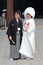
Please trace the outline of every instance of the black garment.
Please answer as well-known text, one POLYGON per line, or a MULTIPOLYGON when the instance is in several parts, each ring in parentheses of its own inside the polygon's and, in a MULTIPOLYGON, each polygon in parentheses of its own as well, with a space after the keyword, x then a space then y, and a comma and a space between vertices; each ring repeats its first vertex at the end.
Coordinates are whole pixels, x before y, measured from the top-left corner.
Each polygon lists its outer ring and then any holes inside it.
MULTIPOLYGON (((19 54, 20 45, 22 40, 22 35, 24 34, 22 33, 22 28, 23 26, 22 26, 22 21, 20 20, 18 22, 14 18, 10 23, 7 31, 8 38, 11 34, 13 41, 15 42, 15 44, 14 44, 9 40, 10 41, 10 58, 12 58, 12 59, 17 59, 17 58, 20 58, 22 56, 19 54), (20 31, 20 44, 19 41, 16 43, 16 41, 17 39, 16 39, 17 28, 20 28, 21 30, 20 31)), ((19 40, 19 39, 18 40, 19 40)))
MULTIPOLYGON (((21 29, 20 32, 20 43, 21 45, 22 35, 23 35, 22 30, 23 24, 22 26, 22 21, 20 19, 18 22, 14 19, 10 22, 7 32, 8 38, 11 34, 13 40, 15 43, 16 46, 16 36, 17 28, 19 27, 21 29)), ((13 45, 15 45, 11 42, 10 40, 10 44, 13 45)))

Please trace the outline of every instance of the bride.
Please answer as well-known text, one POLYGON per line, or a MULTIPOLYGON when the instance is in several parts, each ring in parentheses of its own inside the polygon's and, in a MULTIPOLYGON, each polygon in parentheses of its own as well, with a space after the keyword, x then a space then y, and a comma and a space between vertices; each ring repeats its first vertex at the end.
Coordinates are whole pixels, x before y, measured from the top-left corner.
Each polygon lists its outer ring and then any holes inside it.
POLYGON ((26 57, 30 58, 34 58, 35 50, 35 24, 34 20, 35 14, 35 10, 31 7, 30 7, 26 8, 26 10, 24 12, 24 16, 25 18, 23 26, 23 36, 21 46, 19 52, 20 54, 26 57))

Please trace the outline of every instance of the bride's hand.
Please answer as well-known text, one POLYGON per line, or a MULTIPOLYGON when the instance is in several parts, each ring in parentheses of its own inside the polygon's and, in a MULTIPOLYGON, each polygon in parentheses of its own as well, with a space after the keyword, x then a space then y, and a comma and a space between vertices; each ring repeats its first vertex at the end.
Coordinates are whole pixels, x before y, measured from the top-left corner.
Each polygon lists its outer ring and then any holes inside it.
POLYGON ((23 29, 24 32, 27 32, 27 29, 23 29))

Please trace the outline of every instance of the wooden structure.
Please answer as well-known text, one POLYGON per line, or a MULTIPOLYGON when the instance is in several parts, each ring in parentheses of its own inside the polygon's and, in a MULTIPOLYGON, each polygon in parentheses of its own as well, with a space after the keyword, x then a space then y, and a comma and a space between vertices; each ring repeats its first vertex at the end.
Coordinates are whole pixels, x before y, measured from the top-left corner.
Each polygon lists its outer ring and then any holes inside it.
POLYGON ((8 26, 10 22, 13 17, 13 0, 7 0, 7 24, 8 26))

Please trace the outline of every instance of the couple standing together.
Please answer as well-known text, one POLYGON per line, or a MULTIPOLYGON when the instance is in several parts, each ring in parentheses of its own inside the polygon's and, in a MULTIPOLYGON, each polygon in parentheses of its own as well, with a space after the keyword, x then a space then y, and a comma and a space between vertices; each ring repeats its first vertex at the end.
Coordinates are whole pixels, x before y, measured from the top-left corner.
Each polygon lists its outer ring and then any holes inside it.
POLYGON ((11 21, 8 28, 7 32, 8 38, 10 42, 10 56, 11 60, 13 60, 21 58, 21 55, 26 58, 34 58, 35 50, 35 24, 34 20, 35 14, 35 10, 31 7, 27 7, 29 8, 26 8, 24 12, 24 16, 25 18, 23 24, 20 18, 20 13, 17 11, 15 11, 14 17, 12 21, 11 19, 11 21))

